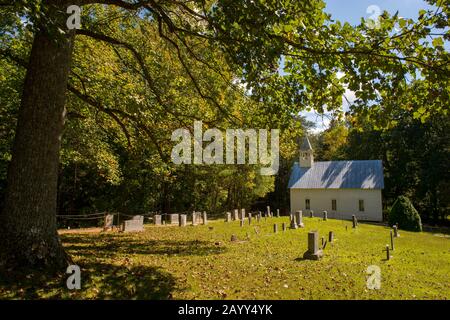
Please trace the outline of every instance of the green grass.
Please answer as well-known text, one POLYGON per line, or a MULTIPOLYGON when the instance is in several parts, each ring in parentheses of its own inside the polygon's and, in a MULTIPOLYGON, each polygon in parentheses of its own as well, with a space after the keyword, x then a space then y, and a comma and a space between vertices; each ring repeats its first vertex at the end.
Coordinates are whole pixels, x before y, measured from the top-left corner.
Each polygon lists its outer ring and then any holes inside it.
POLYGON ((28 281, 0 286, 0 297, 6 298, 131 299, 349 299, 450 299, 450 238, 429 233, 417 233, 400 231, 400 238, 396 238, 391 260, 386 261, 385 245, 389 243, 389 228, 360 223, 357 229, 351 229, 351 222, 334 220, 322 221, 318 218, 304 218, 305 228, 281 232, 281 222, 289 222, 287 217, 267 219, 259 224, 253 219, 254 223, 241 228, 237 222, 210 221, 208 225, 182 228, 174 226, 146 226, 144 232, 129 234, 111 233, 89 234, 66 234, 61 237, 68 252, 82 269, 82 290, 70 291, 65 287, 66 276, 48 281, 33 274, 28 281), (329 231, 335 231, 335 242, 327 244, 321 261, 310 261, 301 259, 307 247, 307 231, 318 230, 320 236, 327 236, 329 231), (369 290, 366 286, 367 277, 366 270, 369 265, 378 265, 381 269, 381 290, 369 290), (231 234, 236 234, 241 242, 230 242, 231 234), (279 223, 279 233, 273 234, 273 223, 279 223), (256 234, 254 228, 258 225, 261 233, 256 234))

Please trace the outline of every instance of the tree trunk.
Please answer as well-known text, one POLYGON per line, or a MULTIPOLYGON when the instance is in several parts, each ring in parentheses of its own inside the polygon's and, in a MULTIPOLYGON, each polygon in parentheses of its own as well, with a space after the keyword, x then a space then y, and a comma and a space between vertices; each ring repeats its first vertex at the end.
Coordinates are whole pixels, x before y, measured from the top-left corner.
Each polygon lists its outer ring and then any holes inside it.
POLYGON ((0 267, 4 269, 31 268, 52 271, 62 270, 67 264, 68 260, 57 234, 56 220, 58 171, 60 144, 65 114, 66 91, 74 38, 74 32, 60 33, 56 29, 67 30, 65 23, 67 17, 66 8, 61 1, 44 1, 44 11, 48 21, 52 21, 53 25, 39 24, 39 29, 35 34, 24 84, 12 154, 12 158, 8 171, 7 189, 4 209, 0 216, 0 267))

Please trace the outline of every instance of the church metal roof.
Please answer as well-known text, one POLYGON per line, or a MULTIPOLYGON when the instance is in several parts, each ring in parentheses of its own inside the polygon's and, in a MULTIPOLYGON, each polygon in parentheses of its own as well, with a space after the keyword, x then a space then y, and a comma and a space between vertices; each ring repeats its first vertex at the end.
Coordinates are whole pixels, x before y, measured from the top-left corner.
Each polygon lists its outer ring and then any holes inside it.
POLYGON ((381 160, 356 160, 352 161, 336 161, 314 162, 312 168, 306 168, 300 167, 298 163, 294 163, 289 181, 288 188, 293 189, 382 189, 384 188, 384 180, 382 162, 381 160))

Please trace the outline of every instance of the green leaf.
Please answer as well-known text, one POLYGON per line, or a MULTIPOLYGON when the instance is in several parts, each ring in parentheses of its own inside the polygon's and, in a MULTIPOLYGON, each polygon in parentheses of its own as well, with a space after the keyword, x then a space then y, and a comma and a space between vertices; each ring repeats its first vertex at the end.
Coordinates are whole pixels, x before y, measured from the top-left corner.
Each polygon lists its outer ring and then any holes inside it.
POLYGON ((439 47, 443 47, 444 46, 444 42, 442 38, 443 37, 438 37, 433 39, 432 43, 435 48, 439 47))

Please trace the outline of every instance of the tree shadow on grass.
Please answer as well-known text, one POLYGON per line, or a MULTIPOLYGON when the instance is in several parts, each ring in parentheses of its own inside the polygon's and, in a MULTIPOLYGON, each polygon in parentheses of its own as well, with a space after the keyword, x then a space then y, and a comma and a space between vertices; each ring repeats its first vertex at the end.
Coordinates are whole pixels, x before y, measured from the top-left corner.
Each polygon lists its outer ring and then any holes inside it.
POLYGON ((81 290, 68 290, 66 282, 70 274, 63 274, 53 277, 49 277, 34 271, 28 272, 26 277, 24 274, 10 274, 6 277, 2 276, 0 279, 0 297, 3 299, 150 299, 154 300, 171 299, 173 290, 182 288, 177 287, 176 279, 169 273, 157 267, 139 266, 121 266, 110 264, 86 261, 81 261, 79 264, 81 272, 81 290))
POLYGON ((215 254, 219 254, 225 252, 226 248, 207 241, 193 240, 186 241, 166 240, 154 240, 130 238, 124 238, 115 236, 90 239, 83 236, 76 236, 62 237, 62 242, 64 243, 66 251, 70 254, 74 254, 84 256, 88 256, 93 254, 97 256, 106 255, 126 254, 161 255, 178 255, 182 256, 193 255, 199 256, 215 254))

